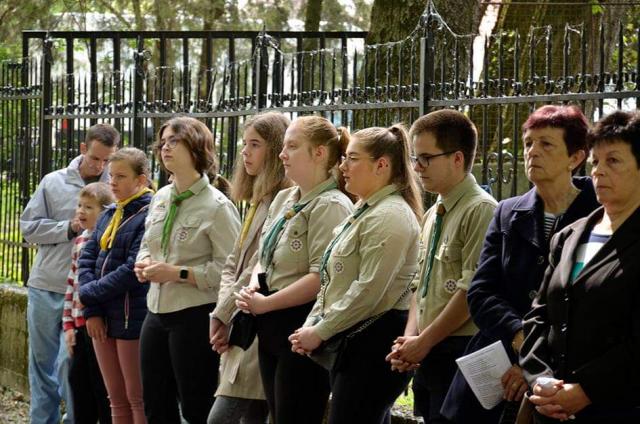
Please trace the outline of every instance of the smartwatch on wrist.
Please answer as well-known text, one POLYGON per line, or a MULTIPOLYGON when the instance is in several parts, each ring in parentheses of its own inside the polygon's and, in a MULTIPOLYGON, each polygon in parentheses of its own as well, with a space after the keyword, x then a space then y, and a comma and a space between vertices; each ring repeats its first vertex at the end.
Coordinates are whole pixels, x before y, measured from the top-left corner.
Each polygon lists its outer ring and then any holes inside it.
POLYGON ((187 280, 189 276, 189 272, 188 268, 184 267, 181 267, 179 271, 179 277, 181 281, 185 281, 187 280))

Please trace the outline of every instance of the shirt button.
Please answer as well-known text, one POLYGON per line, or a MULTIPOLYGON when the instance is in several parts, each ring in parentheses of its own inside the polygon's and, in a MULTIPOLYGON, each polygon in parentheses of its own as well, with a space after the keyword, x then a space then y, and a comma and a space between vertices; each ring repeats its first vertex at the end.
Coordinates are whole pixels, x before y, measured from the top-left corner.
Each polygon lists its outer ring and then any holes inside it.
POLYGON ((528 295, 530 299, 530 300, 534 300, 537 294, 538 293, 534 290, 530 290, 532 291, 529 291, 528 295))
POLYGON ((545 259, 542 255, 538 257, 537 262, 540 266, 541 265, 545 263, 545 259))

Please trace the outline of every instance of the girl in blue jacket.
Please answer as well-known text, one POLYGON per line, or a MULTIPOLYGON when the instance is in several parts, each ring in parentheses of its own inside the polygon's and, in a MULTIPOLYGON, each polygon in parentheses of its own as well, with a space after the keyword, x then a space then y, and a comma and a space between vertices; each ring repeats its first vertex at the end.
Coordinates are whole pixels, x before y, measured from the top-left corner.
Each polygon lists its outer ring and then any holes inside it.
POLYGON ((109 397, 113 423, 145 423, 139 357, 139 339, 141 327, 147 312, 146 297, 148 286, 139 283, 132 271, 144 231, 144 224, 152 192, 148 187, 150 179, 150 171, 148 159, 142 150, 128 147, 120 150, 111 156, 109 170, 111 188, 117 202, 106 210, 99 219, 92 237, 84 247, 79 263, 80 300, 83 305, 87 331, 93 342, 100 369, 103 376, 109 397))

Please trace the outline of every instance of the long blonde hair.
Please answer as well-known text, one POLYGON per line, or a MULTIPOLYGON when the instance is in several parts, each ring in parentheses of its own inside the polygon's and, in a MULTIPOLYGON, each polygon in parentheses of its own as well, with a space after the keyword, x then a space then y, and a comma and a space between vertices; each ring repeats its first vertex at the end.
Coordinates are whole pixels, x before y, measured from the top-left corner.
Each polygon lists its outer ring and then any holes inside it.
POLYGON ((351 136, 360 142, 366 152, 375 159, 386 156, 391 160, 391 182, 397 186, 400 193, 411 208, 419 221, 421 221, 423 212, 421 193, 418 187, 418 183, 412 169, 410 158, 411 149, 408 136, 404 127, 400 124, 396 124, 388 128, 376 127, 367 128, 356 132, 351 136))
POLYGON ((268 112, 252 116, 244 123, 244 131, 251 127, 267 142, 267 150, 262 169, 258 175, 252 176, 247 173, 244 165, 242 155, 239 155, 235 165, 231 186, 231 197, 235 202, 243 201, 258 202, 268 195, 273 195, 284 188, 291 186, 291 182, 285 175, 282 163, 278 156, 283 146, 284 134, 291 121, 284 115, 276 112, 268 112))

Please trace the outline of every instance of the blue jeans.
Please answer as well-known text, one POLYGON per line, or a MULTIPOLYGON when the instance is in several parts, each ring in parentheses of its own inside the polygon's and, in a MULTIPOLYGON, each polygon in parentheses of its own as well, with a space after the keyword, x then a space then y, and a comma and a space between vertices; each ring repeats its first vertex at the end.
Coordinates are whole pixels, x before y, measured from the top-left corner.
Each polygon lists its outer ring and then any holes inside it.
POLYGON ((35 424, 60 424, 60 401, 64 397, 67 413, 65 423, 73 423, 73 408, 68 378, 70 359, 64 341, 64 336, 61 324, 64 299, 64 295, 39 289, 28 287, 28 300, 27 315, 29 339, 29 382, 31 395, 30 410, 30 423, 35 424))
POLYGON ((207 424, 266 424, 268 416, 268 407, 265 400, 249 399, 225 396, 217 396, 209 414, 207 424))

